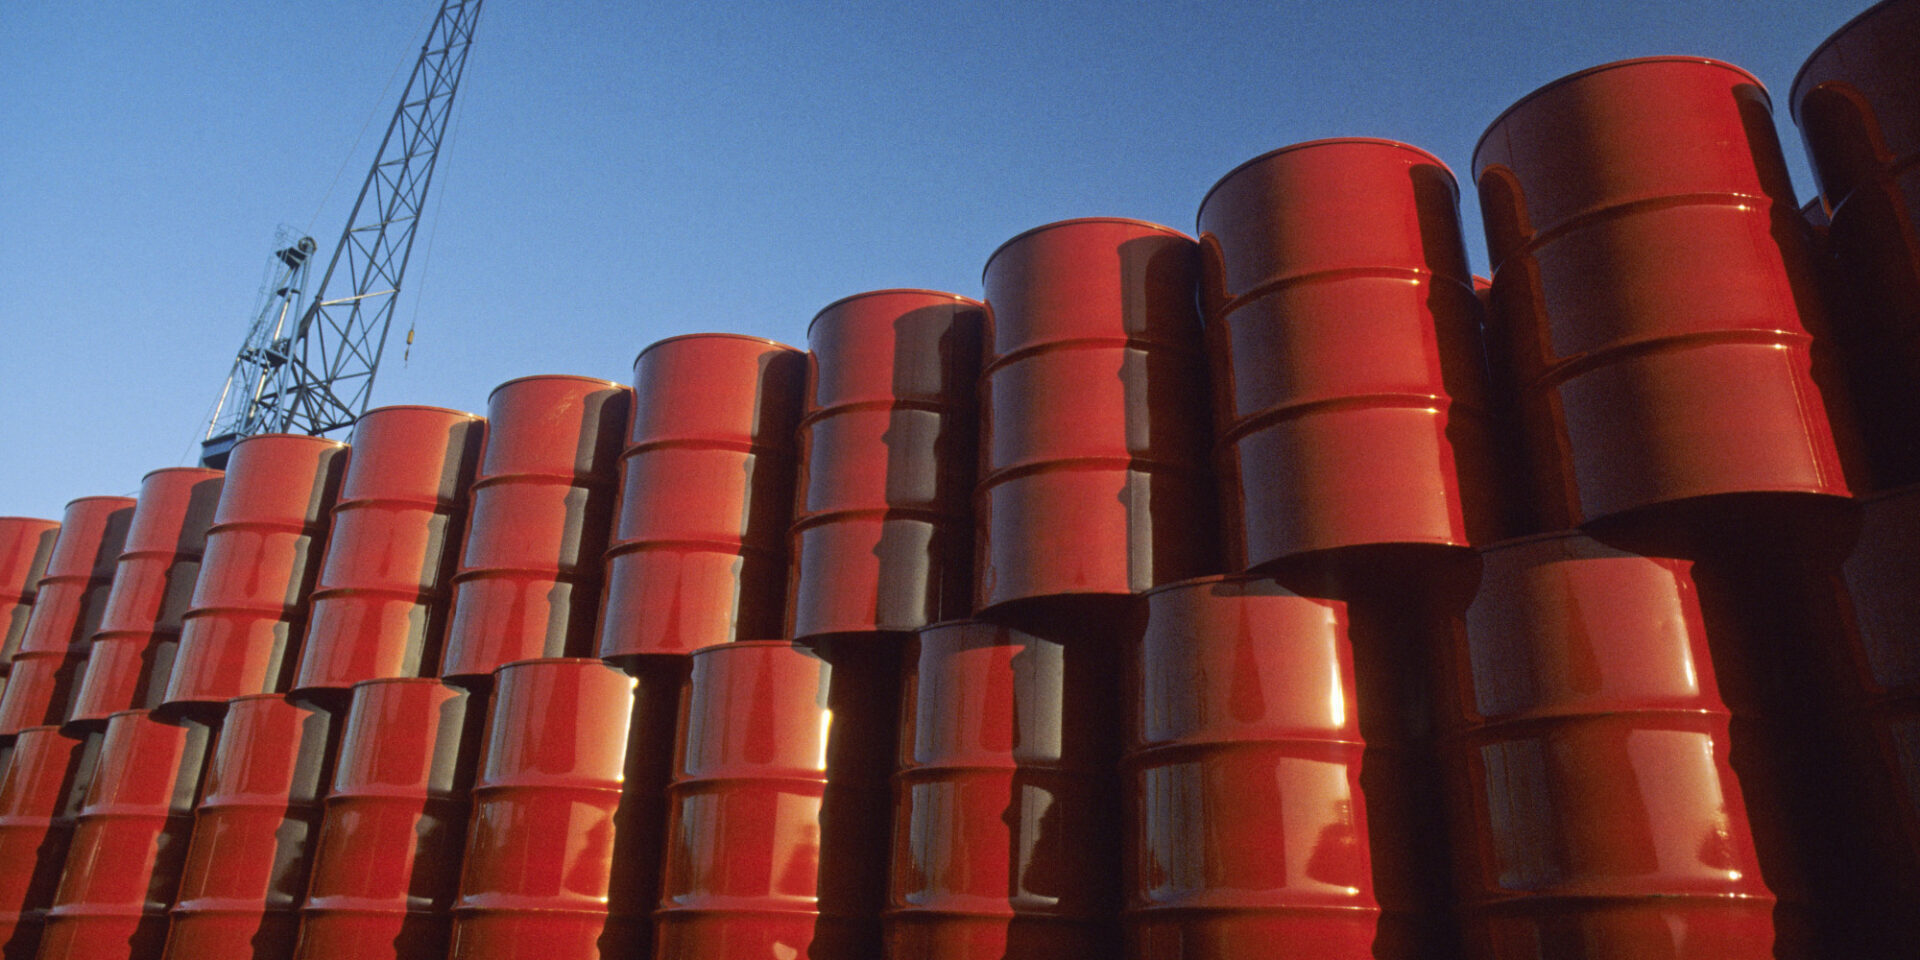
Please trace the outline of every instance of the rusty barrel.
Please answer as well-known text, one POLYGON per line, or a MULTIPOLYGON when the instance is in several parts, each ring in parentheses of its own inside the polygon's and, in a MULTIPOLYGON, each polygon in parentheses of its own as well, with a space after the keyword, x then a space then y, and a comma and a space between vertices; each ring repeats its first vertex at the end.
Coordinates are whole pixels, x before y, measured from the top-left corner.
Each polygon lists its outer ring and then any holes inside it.
POLYGON ((364 680, 353 687, 334 777, 317 839, 295 957, 311 960, 402 960, 445 956, 449 930, 485 713, 481 697, 430 677, 364 680))
POLYGON ((80 680, 69 722, 86 729, 103 729, 111 715, 122 710, 152 708, 167 683, 186 612, 196 586, 207 536, 224 482, 222 471, 200 468, 165 468, 145 475, 97 634, 93 636, 86 674, 80 680))
POLYGON ((1195 241, 1170 228, 1132 220, 1097 218, 1064 221, 1036 228, 1007 241, 989 258, 982 278, 989 307, 980 384, 981 463, 975 505, 978 542, 974 605, 980 611, 1014 601, 1055 596, 1126 596, 1163 583, 1216 571, 1212 479, 1204 464, 1209 441, 1206 376, 1199 319, 1194 305, 1198 259, 1195 241))
POLYGON ((331 779, 340 726, 336 714, 292 701, 285 694, 258 694, 234 698, 226 711, 194 815, 193 838, 185 860, 164 955, 172 960, 212 957, 287 957, 294 949, 325 789, 331 779))
POLYGON ((1699 499, 1742 494, 1847 495, 1851 433, 1830 423, 1833 384, 1808 230, 1797 209, 1762 85, 1749 74, 1725 63, 1695 58, 1657 57, 1598 66, 1549 84, 1510 107, 1483 134, 1473 159, 1494 273, 1492 301, 1517 378, 1539 509, 1548 530, 1662 505, 1688 515, 1714 506, 1699 499))
POLYGON ((14 743, 0 752, 9 752, 0 781, 0 958, 34 958, 66 859, 79 806, 93 772, 95 751, 86 749, 85 736, 64 733, 56 726, 35 726, 19 732, 14 743))
POLYGON ((525 957, 534 943, 539 956, 559 960, 593 960, 602 956, 645 956, 647 903, 636 895, 650 866, 630 855, 634 846, 658 842, 639 835, 625 815, 632 809, 623 803, 623 785, 634 751, 646 748, 629 735, 636 704, 636 681, 601 661, 586 659, 536 659, 505 664, 496 672, 482 763, 474 783, 472 811, 448 957, 452 960, 525 957))
POLYGON ((810 323, 806 410, 799 427, 799 462, 787 597, 787 635, 800 638, 845 633, 909 630, 966 615, 971 607, 972 549, 971 495, 977 451, 975 386, 984 313, 980 302, 936 290, 882 290, 851 296, 827 306, 810 323))
POLYGON ((297 647, 324 549, 328 515, 349 460, 347 445, 339 441, 285 434, 263 434, 243 439, 233 447, 198 577, 160 709, 171 715, 220 713, 232 698, 285 690, 298 659, 297 647))
POLYGON ((353 455, 334 508, 326 553, 314 592, 293 689, 310 694, 331 690, 343 700, 355 683, 366 679, 431 675, 437 670, 450 593, 449 582, 460 544, 468 496, 486 436, 486 420, 470 413, 427 406, 390 406, 369 411, 356 422, 351 440, 353 455))
POLYGON ((711 643, 778 635, 782 626, 787 530, 793 507, 794 431, 800 412, 806 374, 806 355, 792 347, 761 338, 729 334, 695 334, 659 340, 641 352, 634 363, 635 412, 621 461, 621 492, 618 518, 606 558, 607 582, 597 649, 600 657, 621 659, 654 654, 683 655, 711 643))
POLYGON ((1250 160, 1225 176, 1205 197, 1199 210, 1202 284, 1217 436, 1215 457, 1229 569, 1257 568, 1304 555, 1331 561, 1371 547, 1462 547, 1499 538, 1493 426, 1478 308, 1459 221, 1457 184, 1445 164, 1428 152, 1393 140, 1337 139, 1291 145, 1250 160))
POLYGON ((981 621, 960 621, 922 629, 907 648, 888 904, 883 926, 888 955, 936 960, 987 960, 1119 956, 1117 921, 1121 864, 1115 764, 1119 735, 1117 636, 1048 631, 1048 637, 981 621))
POLYGON ((136 501, 132 498, 97 496, 79 498, 68 504, 37 590, 32 612, 13 659, 6 689, 0 696, 0 740, 31 726, 65 722, 79 678, 84 674, 89 641, 101 624, 118 559, 125 545, 136 501))
POLYGON ((60 527, 58 521, 21 517, 0 517, 0 692, 4 692, 4 679, 25 632, 38 589, 60 527))
POLYGON ((1822 195, 1812 207, 1830 220, 1828 237, 1841 288, 1835 320, 1836 339, 1844 351, 1878 486, 1887 488, 1920 482, 1920 328, 1920 55, 1920 2, 1888 0, 1863 12, 1825 41, 1802 66, 1792 86, 1791 108, 1822 195))
POLYGON ((1801 906, 1763 879, 1755 832, 1731 758, 1734 716, 1722 698, 1692 563, 1625 552, 1574 532, 1509 541, 1486 548, 1478 590, 1450 647, 1441 711, 1457 847, 1456 877, 1465 940, 1474 957, 1509 958, 1635 956, 1686 958, 1774 957, 1777 936, 1783 958, 1804 947, 1801 906))
POLYGON ((210 727, 197 721, 167 721, 154 718, 149 710, 119 712, 108 720, 93 777, 78 816, 65 867, 50 910, 39 956, 45 960, 153 960, 161 955, 168 929, 168 912, 174 902, 193 827, 193 811, 211 738, 210 727))
POLYGON ((613 513, 618 448, 631 411, 632 391, 614 382, 568 375, 542 375, 511 380, 494 389, 488 401, 489 437, 471 492, 467 528, 453 585, 452 613, 440 666, 440 676, 463 683, 483 683, 503 663, 529 658, 583 655, 591 651, 600 586, 600 559, 613 513))

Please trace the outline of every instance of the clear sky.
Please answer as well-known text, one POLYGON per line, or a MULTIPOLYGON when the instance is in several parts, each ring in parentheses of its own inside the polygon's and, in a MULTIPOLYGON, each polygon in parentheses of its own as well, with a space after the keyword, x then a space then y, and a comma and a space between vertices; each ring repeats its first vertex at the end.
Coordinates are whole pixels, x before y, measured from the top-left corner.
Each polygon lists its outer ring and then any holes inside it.
MULTIPOLYGON (((710 330, 759 334, 803 346, 807 320, 834 298, 884 286, 930 287, 978 296, 981 264, 1000 242, 1029 227, 1072 216, 1127 215, 1190 230, 1202 194, 1233 166, 1273 147, 1334 135, 1398 138, 1435 152, 1464 177, 1475 139, 1503 108, 1548 80, 1609 60, 1666 53, 1711 56, 1748 68, 1770 87, 1798 190, 1813 191, 1785 102, 1794 71, 1819 42, 1869 4, 1866 0, 1676 0, 1425 2, 717 2, 682 4, 487 0, 398 314, 419 332, 403 367, 397 330, 376 385, 375 404, 423 403, 482 411, 492 386, 522 374, 575 373, 628 381, 633 354, 663 336, 710 330)), ((74 496, 134 492, 146 470, 195 462, 206 419, 249 323, 277 224, 309 231, 330 255, 437 0, 342 0, 297 4, 204 0, 7 0, 0 11, 0 513, 55 517, 74 496)), ((1486 258, 1470 184, 1462 205, 1473 264, 1484 273, 1486 258)))

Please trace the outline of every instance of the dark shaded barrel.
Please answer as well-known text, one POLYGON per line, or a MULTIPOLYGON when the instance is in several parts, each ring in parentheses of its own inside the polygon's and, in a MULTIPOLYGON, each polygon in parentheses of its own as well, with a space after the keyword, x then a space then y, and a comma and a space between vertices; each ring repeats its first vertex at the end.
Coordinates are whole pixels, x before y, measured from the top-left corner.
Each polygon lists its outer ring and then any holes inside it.
POLYGON ((4 677, 11 671, 11 662, 24 635, 41 580, 60 527, 58 521, 21 517, 0 517, 0 693, 4 693, 4 677))
POLYGON ((1727 64, 1695 58, 1657 57, 1602 65, 1555 81, 1511 106, 1484 133, 1473 160, 1494 272, 1492 300, 1517 377, 1542 523, 1552 530, 1659 505, 1706 511, 1709 499, 1742 494, 1849 494, 1850 427, 1829 422, 1837 396, 1807 226, 1799 214, 1773 127, 1767 93, 1751 75, 1727 64))
POLYGON ((221 471, 199 468, 165 468, 145 475, 98 631, 93 637, 85 675, 80 679, 69 723, 89 729, 103 729, 112 713, 130 709, 154 708, 170 674, 183 623, 197 582, 208 532, 216 510, 225 475, 221 471))
POLYGON ((369 679, 354 686, 333 781, 325 801, 295 956, 312 960, 403 960, 445 955, 485 715, 482 698, 434 678, 369 679))
POLYGON ((124 548, 136 501, 130 497, 81 497, 68 504, 36 594, 32 612, 12 662, 7 687, 0 695, 0 741, 32 726, 65 722, 78 680, 84 673, 89 641, 98 630, 105 611, 118 558, 124 548))
POLYGON ((233 447, 213 524, 209 530, 198 579, 160 709, 171 715, 218 715, 234 697, 285 690, 298 659, 297 646, 324 550, 328 515, 348 463, 348 447, 339 441, 285 434, 263 434, 243 439, 233 447))
POLYGON ((665 339, 644 349, 635 360, 635 414, 622 458, 619 516, 606 557, 607 583, 597 654, 614 660, 653 654, 683 655, 709 644, 777 635, 781 631, 786 579, 786 535, 793 509, 794 431, 800 412, 806 374, 805 354, 792 347, 760 338, 729 334, 695 334, 665 339))
POLYGON ((799 459, 787 602, 787 635, 802 638, 842 633, 909 630, 966 615, 971 608, 972 550, 972 491, 977 450, 975 386, 984 313, 978 301, 932 290, 886 290, 854 295, 823 308, 808 327, 809 369, 805 415, 799 427, 799 459))
POLYGON ((1218 567, 1206 407, 1207 390, 1200 324, 1194 303, 1198 259, 1195 241, 1167 227, 1123 219, 1080 219, 1040 226, 1008 241, 989 258, 982 278, 989 308, 980 385, 982 462, 975 500, 977 543, 976 611, 1023 599, 1059 596, 1127 596, 1160 584, 1213 572, 1218 567))
POLYGON ((194 816, 193 839, 186 856, 164 956, 173 960, 213 957, 287 957, 294 950, 321 811, 321 801, 332 776, 340 726, 337 714, 294 702, 282 693, 235 697, 226 712, 194 816))
POLYGON ((54 726, 39 726, 20 731, 13 745, 0 750, 5 772, 0 778, 0 958, 34 958, 67 856, 78 808, 94 769, 94 750, 85 749, 84 737, 64 733, 54 726))
POLYGON ((521 378, 499 385, 488 398, 489 438, 471 493, 469 518, 457 574, 453 578, 452 614, 440 667, 440 676, 463 683, 481 684, 503 663, 524 659, 590 653, 600 584, 600 559, 614 507, 615 464, 631 406, 632 392, 617 383, 584 377, 551 375, 521 378))
POLYGON ((430 675, 437 671, 453 574, 466 516, 467 500, 486 435, 486 421, 473 414, 434 407, 396 406, 370 410, 356 422, 352 436, 353 457, 333 511, 326 554, 315 589, 293 689, 309 695, 326 689, 343 700, 354 684, 365 679, 430 675))
POLYGON ((1477 302, 1459 222, 1457 185, 1447 166, 1428 152, 1392 140, 1340 139, 1294 144, 1246 162, 1221 180, 1201 204, 1199 220, 1205 310, 1217 432, 1216 455, 1229 569, 1256 568, 1305 554, 1332 561, 1366 548, 1412 546, 1457 548, 1498 539, 1498 494, 1493 459, 1494 433, 1477 302))
POLYGON ((45 960, 153 960, 161 955, 168 933, 168 913, 174 902, 193 827, 193 809, 212 738, 209 727, 197 721, 163 721, 142 710, 120 712, 109 718, 94 775, 78 817, 65 868, 49 914, 39 956, 45 960))

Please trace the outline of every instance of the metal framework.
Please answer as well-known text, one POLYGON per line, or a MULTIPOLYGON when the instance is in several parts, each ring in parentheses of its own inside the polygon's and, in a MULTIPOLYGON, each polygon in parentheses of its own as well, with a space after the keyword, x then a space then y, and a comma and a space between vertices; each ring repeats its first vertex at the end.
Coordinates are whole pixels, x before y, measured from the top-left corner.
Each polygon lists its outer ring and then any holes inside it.
MULTIPOLYGON (((286 432, 322 436, 351 426, 366 411, 439 151, 483 0, 443 0, 381 146, 319 285, 291 331, 285 329, 289 303, 297 309, 305 275, 304 257, 295 282, 278 285, 297 292, 269 300, 255 321, 230 373, 202 446, 202 464, 222 467, 234 442, 259 433, 286 432)), ((308 254, 314 249, 310 238, 304 241, 308 254)))

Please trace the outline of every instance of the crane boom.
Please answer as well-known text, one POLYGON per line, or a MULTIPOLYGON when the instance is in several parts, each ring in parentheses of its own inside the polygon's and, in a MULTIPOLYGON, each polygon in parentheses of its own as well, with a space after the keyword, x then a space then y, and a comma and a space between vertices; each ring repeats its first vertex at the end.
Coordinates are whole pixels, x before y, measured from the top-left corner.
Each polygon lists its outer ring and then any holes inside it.
POLYGON ((234 442, 259 433, 288 432, 322 436, 351 426, 367 408, 440 148, 483 0, 443 0, 353 210, 317 287, 290 331, 276 324, 271 336, 261 338, 258 319, 238 356, 202 444, 202 464, 222 467, 234 442))

